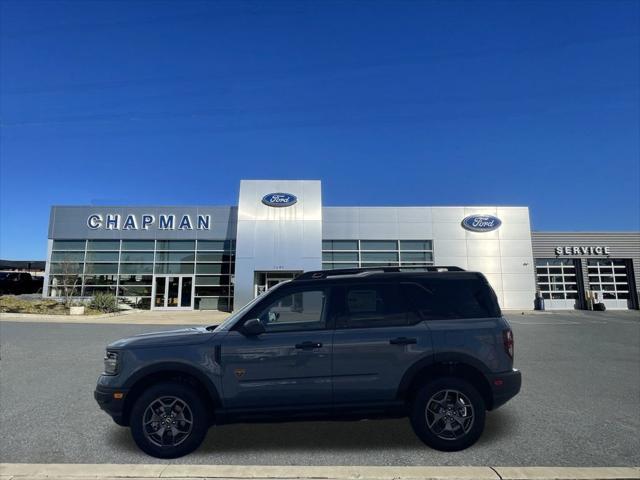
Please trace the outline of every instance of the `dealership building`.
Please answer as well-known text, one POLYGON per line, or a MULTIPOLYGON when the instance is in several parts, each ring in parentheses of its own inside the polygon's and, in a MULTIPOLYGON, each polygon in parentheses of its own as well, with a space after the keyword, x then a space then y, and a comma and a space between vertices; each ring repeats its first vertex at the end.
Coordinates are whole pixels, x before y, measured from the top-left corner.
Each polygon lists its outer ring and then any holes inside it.
POLYGON ((309 270, 389 266, 416 268, 435 265, 454 266, 483 273, 492 285, 503 309, 532 310, 536 296, 544 298, 547 309, 584 309, 593 294, 610 309, 637 309, 640 266, 640 232, 618 233, 532 232, 528 206, 443 206, 323 207, 320 180, 241 180, 237 206, 52 206, 50 219, 44 296, 59 297, 71 292, 78 297, 90 297, 100 291, 117 295, 122 303, 141 308, 176 310, 208 309, 227 310, 238 308, 274 285, 309 270))

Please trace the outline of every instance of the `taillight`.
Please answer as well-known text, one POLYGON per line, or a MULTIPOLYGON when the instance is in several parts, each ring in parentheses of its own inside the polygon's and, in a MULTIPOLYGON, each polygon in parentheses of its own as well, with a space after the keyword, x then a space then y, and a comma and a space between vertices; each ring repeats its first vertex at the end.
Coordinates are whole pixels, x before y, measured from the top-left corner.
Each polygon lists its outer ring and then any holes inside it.
POLYGON ((512 330, 508 329, 503 331, 503 342, 505 351, 509 356, 512 360, 514 357, 514 339, 513 335, 512 330))

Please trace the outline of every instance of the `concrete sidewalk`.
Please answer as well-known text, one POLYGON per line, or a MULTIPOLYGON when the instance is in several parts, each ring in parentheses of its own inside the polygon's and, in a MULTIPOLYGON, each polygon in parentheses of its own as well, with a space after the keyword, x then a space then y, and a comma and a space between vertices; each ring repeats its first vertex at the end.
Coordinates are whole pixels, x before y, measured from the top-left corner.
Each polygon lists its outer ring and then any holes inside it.
POLYGON ((164 464, 130 465, 102 464, 0 464, 0 479, 5 480, 79 479, 113 480, 126 478, 130 480, 139 479, 245 479, 250 480, 259 479, 280 480, 303 479, 352 480, 462 480, 623 480, 640 479, 640 469, 636 467, 598 467, 594 468, 566 467, 444 467, 433 466, 417 467, 318 466, 253 466, 231 465, 180 465, 164 463, 164 464))
POLYGON ((11 322, 49 322, 53 323, 106 324, 175 325, 207 325, 218 324, 231 314, 226 312, 211 310, 200 310, 176 312, 171 311, 129 310, 113 314, 97 315, 48 315, 34 314, 0 313, 0 321, 11 322))

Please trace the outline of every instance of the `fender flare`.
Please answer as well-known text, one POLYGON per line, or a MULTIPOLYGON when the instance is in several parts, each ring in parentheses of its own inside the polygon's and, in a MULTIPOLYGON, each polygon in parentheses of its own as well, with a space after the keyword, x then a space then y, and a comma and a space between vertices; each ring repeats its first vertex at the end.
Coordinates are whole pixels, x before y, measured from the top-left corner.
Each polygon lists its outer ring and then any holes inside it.
POLYGON ((217 388, 211 379, 201 371, 190 364, 186 363, 172 361, 174 362, 160 362, 151 364, 141 368, 130 375, 122 387, 130 391, 139 382, 152 375, 164 372, 170 372, 183 373, 196 379, 205 389, 217 406, 221 405, 221 398, 217 388))
POLYGON ((442 352, 435 354, 431 357, 421 359, 416 362, 406 371, 401 380, 398 388, 397 395, 397 399, 404 399, 407 391, 415 378, 427 369, 441 367, 454 367, 457 365, 464 365, 473 368, 486 377, 491 371, 487 365, 472 356, 458 352, 442 352))

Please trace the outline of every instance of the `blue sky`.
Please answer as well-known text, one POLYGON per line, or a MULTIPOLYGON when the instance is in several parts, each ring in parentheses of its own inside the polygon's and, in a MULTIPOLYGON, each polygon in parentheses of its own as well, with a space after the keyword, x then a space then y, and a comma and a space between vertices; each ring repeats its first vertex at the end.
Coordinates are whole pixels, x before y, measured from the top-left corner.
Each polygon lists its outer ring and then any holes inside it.
POLYGON ((535 230, 638 230, 640 226, 640 26, 640 3, 636 1, 456 2, 297 1, 285 2, 111 2, 1 1, 0 258, 45 258, 48 213, 51 204, 236 204, 240 178, 283 178, 322 179, 325 205, 438 205, 493 204, 530 206, 535 230))

